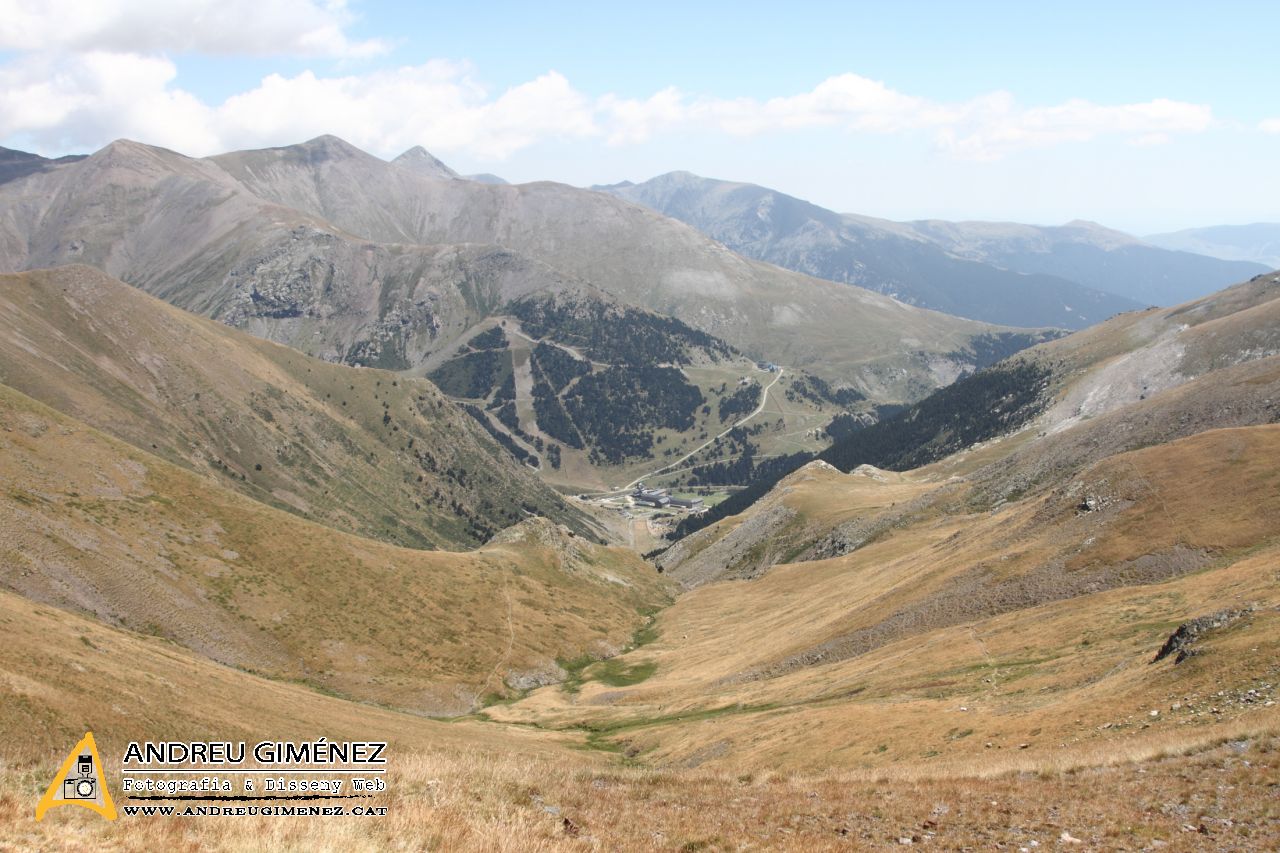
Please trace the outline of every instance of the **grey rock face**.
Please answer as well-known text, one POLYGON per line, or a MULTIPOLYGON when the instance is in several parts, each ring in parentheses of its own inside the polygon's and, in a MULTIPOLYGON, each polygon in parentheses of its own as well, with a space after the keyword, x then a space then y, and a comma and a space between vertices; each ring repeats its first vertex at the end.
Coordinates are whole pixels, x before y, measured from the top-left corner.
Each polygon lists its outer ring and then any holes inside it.
POLYGON ((391 162, 395 165, 410 169, 422 176, 448 179, 454 179, 459 177, 455 171, 420 146, 415 146, 400 155, 391 162))

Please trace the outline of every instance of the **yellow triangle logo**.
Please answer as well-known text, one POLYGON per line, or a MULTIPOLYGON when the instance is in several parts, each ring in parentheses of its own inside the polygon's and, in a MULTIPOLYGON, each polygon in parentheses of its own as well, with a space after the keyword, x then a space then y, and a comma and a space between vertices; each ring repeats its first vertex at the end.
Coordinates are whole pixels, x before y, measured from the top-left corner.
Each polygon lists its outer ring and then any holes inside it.
POLYGON ((92 733, 88 731, 63 762, 51 784, 37 804, 35 818, 39 822, 49 808, 67 805, 78 805, 93 810, 108 820, 116 820, 117 813, 107 787, 102 765, 92 733))

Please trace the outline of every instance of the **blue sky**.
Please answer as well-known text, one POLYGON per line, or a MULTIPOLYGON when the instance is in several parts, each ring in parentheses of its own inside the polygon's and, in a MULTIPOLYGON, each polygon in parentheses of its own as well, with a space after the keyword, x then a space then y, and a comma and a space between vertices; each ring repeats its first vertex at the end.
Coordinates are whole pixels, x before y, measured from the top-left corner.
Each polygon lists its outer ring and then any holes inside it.
POLYGON ((42 0, 0 0, 0 144, 49 154, 88 151, 122 135, 200 156, 233 148, 291 143, 331 131, 383 157, 420 143, 463 172, 490 171, 516 181, 551 179, 580 185, 647 178, 674 169, 767 185, 838 210, 897 218, 982 218, 1054 223, 1082 217, 1138 233, 1210 224, 1279 219, 1280 64, 1267 56, 1280 24, 1280 3, 974 3, 407 3, 324 0, 42 0))

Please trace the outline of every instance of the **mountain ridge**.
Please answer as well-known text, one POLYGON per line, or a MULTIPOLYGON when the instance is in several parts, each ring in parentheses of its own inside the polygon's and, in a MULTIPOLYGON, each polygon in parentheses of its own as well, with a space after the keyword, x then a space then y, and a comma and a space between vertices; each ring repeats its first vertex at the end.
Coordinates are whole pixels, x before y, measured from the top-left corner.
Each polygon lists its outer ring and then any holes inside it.
POLYGON ((1116 313, 1158 302, 1178 302, 1264 270, 1259 267, 1226 263, 1189 255, 1171 256, 1124 234, 1080 219, 1056 228, 1009 223, 921 221, 899 223, 855 214, 840 214, 772 189, 752 184, 704 178, 687 172, 672 172, 642 183, 599 186, 595 189, 640 203, 689 223, 743 254, 835 281, 860 284, 911 302, 964 316, 1015 325, 1061 325, 1078 329, 1116 313))
POLYGON ((1247 261, 1262 264, 1272 269, 1280 268, 1280 224, 1260 222, 1238 226, 1226 225, 1187 229, 1174 232, 1150 235, 1145 238, 1148 242, 1168 249, 1193 252, 1229 260, 1247 261))

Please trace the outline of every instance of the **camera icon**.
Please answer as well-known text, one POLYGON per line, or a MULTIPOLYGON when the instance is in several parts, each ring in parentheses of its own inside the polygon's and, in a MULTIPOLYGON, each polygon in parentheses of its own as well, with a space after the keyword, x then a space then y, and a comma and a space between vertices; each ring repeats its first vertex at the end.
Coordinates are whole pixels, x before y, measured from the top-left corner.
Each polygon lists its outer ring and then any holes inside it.
POLYGON ((93 774, 93 760, 91 754, 81 754, 76 763, 76 777, 70 777, 63 780, 62 793, 62 799, 71 800, 91 800, 97 798, 97 780, 93 774))

